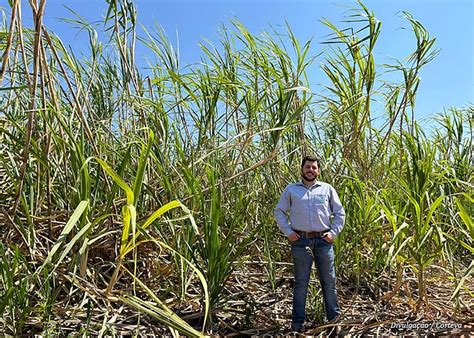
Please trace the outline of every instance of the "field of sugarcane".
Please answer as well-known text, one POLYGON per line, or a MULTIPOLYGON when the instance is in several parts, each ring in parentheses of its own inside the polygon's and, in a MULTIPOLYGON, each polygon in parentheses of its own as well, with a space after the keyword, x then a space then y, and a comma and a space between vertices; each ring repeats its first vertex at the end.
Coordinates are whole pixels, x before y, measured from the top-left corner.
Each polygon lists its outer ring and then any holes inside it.
MULTIPOLYGON (((322 159, 322 179, 335 186, 347 212, 346 226, 335 242, 342 329, 353 334, 397 333, 389 324, 396 322, 455 322, 471 328, 474 308, 473 245, 473 106, 448 108, 422 127, 416 119, 416 95, 423 67, 437 55, 435 39, 410 13, 404 13, 404 25, 412 31, 414 50, 404 59, 383 65, 374 52, 382 25, 361 2, 344 23, 321 22, 333 32, 326 41, 299 41, 289 26, 283 31, 272 30, 256 35, 235 19, 221 29, 219 42, 203 42, 201 63, 183 66, 173 45, 162 30, 150 27, 141 37, 137 32, 138 17, 131 1, 108 1, 100 35, 88 22, 74 21, 89 34, 89 54, 78 53, 62 44, 60 32, 53 33, 43 23, 45 0, 30 1, 28 5, 14 0, 4 9, 0 30, 1 63, 0 84, 0 331, 6 334, 83 335, 165 334, 174 336, 283 334, 289 331, 291 312, 292 267, 288 241, 279 231, 272 214, 284 186, 298 179, 301 156, 314 153, 322 159), (326 49, 318 59, 328 81, 323 91, 311 91, 308 76, 323 42, 326 49), (147 47, 148 68, 137 67, 135 52, 138 43, 147 47), (33 11, 33 24, 26 24, 23 11, 33 11)), ((322 299, 316 277, 311 280, 308 308, 313 334, 328 333, 332 325, 323 325, 322 299)))

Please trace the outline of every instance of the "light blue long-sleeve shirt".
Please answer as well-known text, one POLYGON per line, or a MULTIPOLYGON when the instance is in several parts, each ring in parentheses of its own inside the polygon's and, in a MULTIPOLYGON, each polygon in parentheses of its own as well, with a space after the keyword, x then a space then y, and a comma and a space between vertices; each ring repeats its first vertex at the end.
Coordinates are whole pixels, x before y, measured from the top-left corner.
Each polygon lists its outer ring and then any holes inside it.
POLYGON ((331 185, 323 182, 316 181, 312 186, 308 188, 301 182, 294 183, 286 187, 274 211, 274 215, 280 229, 288 238, 294 230, 308 231, 324 231, 329 230, 335 238, 341 231, 344 225, 345 211, 335 190, 331 185))

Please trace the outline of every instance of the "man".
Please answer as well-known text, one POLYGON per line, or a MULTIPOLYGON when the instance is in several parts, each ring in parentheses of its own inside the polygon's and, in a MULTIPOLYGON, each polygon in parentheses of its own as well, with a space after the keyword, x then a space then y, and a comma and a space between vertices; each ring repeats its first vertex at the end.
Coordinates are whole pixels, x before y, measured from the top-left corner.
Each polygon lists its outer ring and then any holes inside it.
POLYGON ((307 156, 302 159, 301 172, 302 180, 286 187, 274 211, 274 215, 280 229, 288 238, 291 243, 291 249, 294 266, 294 277, 292 327, 293 331, 301 332, 305 318, 305 309, 307 293, 313 259, 316 264, 322 289, 327 319, 332 322, 341 314, 337 300, 334 260, 333 241, 343 228, 345 215, 343 207, 335 190, 331 185, 316 180, 320 173, 319 160, 315 157, 307 156))

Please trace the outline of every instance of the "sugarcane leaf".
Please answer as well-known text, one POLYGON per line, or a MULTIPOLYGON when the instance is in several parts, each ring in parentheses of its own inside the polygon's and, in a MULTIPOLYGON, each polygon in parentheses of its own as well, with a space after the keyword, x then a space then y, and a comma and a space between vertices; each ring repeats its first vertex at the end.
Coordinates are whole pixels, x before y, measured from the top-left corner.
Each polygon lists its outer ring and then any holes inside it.
POLYGON ((109 166, 106 162, 99 158, 96 158, 97 161, 106 172, 114 181, 117 185, 118 185, 125 191, 127 199, 127 204, 134 204, 134 195, 133 191, 117 173, 109 166))
POLYGON ((147 161, 149 157, 151 149, 153 145, 154 139, 154 133, 150 129, 147 145, 143 147, 141 152, 140 159, 138 164, 138 168, 134 183, 133 189, 135 200, 134 206, 137 207, 138 202, 141 188, 143 183, 143 179, 145 171, 147 161))
POLYGON ((58 239, 49 252, 47 257, 41 266, 36 270, 35 275, 39 274, 45 266, 53 260, 53 257, 63 244, 66 241, 67 237, 74 227, 75 225, 87 208, 89 204, 89 200, 85 200, 80 202, 66 224, 61 233, 58 239))

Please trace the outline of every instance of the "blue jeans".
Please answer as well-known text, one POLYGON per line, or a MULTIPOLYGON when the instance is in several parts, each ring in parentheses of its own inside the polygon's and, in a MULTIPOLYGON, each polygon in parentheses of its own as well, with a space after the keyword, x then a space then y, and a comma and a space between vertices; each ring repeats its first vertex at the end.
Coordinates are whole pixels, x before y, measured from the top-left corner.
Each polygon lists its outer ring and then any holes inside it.
POLYGON ((327 242, 323 238, 317 237, 312 239, 301 237, 299 239, 291 243, 291 250, 293 258, 294 268, 293 312, 292 315, 292 327, 296 328, 301 327, 305 319, 305 310, 307 294, 313 260, 315 261, 322 289, 324 304, 328 321, 336 319, 340 313, 340 309, 337 301, 336 282, 336 278, 334 264, 334 256, 333 245, 327 242))

